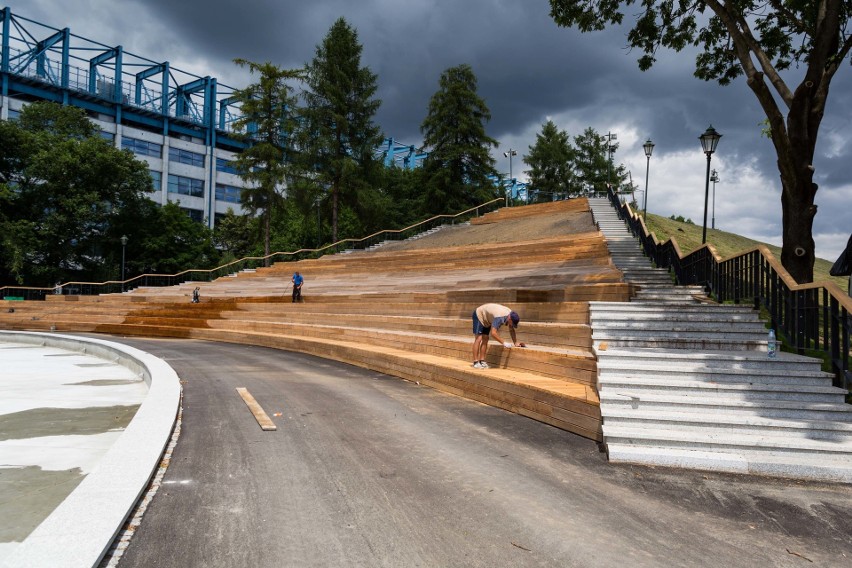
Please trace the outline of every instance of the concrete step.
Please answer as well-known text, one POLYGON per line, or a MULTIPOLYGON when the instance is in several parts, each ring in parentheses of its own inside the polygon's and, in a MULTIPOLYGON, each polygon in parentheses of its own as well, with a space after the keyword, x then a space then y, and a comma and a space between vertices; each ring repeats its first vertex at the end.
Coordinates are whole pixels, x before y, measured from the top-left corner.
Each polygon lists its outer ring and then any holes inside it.
MULTIPOLYGON (((593 313, 605 313, 640 314, 644 317, 659 314, 664 315, 669 312, 665 303, 652 303, 589 301, 590 308, 593 313)), ((671 307, 671 312, 682 313, 690 313, 689 317, 698 314, 710 314, 722 318, 745 315, 754 319, 759 319, 757 312, 749 307, 743 306, 711 304, 701 304, 697 303, 686 309, 679 305, 671 307)))
POLYGON ((623 350, 632 349, 660 349, 712 351, 757 351, 766 352, 766 341, 752 337, 740 337, 708 338, 702 332, 691 335, 684 333, 679 334, 658 332, 652 335, 625 335, 600 333, 596 332, 592 336, 593 345, 599 353, 604 342, 606 350, 614 348, 623 350))
POLYGON ((607 452, 610 461, 616 463, 632 463, 657 466, 683 468, 744 474, 751 474, 835 482, 852 483, 852 460, 847 456, 829 457, 823 454, 810 455, 804 454, 779 456, 769 455, 744 455, 735 451, 721 451, 695 450, 680 448, 650 448, 628 444, 614 444, 607 444, 607 452))
POLYGON ((741 433, 746 434, 761 432, 768 436, 786 437, 790 436, 832 440, 847 440, 852 438, 852 422, 845 422, 826 420, 803 420, 768 418, 760 416, 744 415, 722 415, 711 413, 706 414, 675 412, 651 412, 635 410, 611 409, 606 417, 605 426, 626 426, 635 427, 640 426, 656 430, 672 430, 686 432, 702 432, 708 428, 717 428, 731 435, 741 433))
POLYGON ((746 320, 734 321, 708 317, 693 319, 672 314, 667 318, 644 318, 640 320, 627 320, 608 314, 604 316, 593 314, 590 319, 590 324, 595 331, 606 331, 610 333, 616 333, 620 331, 635 331, 702 332, 719 334, 734 333, 745 333, 761 335, 765 341, 768 337, 763 322, 746 320))
POLYGON ((852 422, 852 406, 841 403, 811 403, 799 401, 765 400, 742 400, 722 399, 715 397, 704 397, 638 393, 634 395, 611 393, 604 390, 600 392, 601 413, 605 419, 611 409, 631 409, 649 412, 677 412, 701 414, 712 413, 723 415, 759 416, 767 418, 806 420, 824 420, 852 422))
POLYGON ((776 358, 769 358, 766 353, 745 351, 722 351, 709 353, 691 352, 675 349, 643 349, 630 351, 626 350, 610 349, 605 351, 600 351, 597 355, 599 363, 629 364, 631 368, 654 367, 669 367, 678 369, 683 372, 708 368, 737 369, 753 369, 766 370, 781 374, 803 371, 821 371, 821 360, 778 351, 776 358))
POLYGON ((783 437, 768 435, 762 431, 733 434, 721 430, 707 429, 698 432, 623 426, 605 426, 604 433, 607 443, 618 444, 631 440, 634 445, 642 444, 650 446, 697 450, 708 450, 721 451, 734 450, 741 454, 752 455, 768 454, 773 455, 809 452, 839 457, 852 455, 852 437, 843 437, 839 439, 816 439, 804 437, 783 437))
POLYGON ((788 385, 764 384, 713 383, 704 381, 693 381, 676 378, 661 379, 657 378, 608 377, 599 377, 598 386, 602 394, 633 397, 648 394, 664 394, 684 396, 707 397, 712 396, 720 399, 743 400, 776 400, 818 402, 843 404, 846 394, 845 390, 829 385, 803 385, 792 388, 788 385))
POLYGON ((722 367, 712 368, 708 367, 686 371, 674 366, 665 368, 658 366, 636 366, 628 363, 620 365, 609 363, 604 367, 599 367, 598 382, 602 383, 611 379, 640 379, 647 378, 660 379, 677 378, 687 381, 702 381, 714 383, 755 384, 765 384, 782 385, 792 388, 802 385, 820 386, 832 386, 833 375, 820 371, 804 371, 800 370, 793 373, 778 373, 776 369, 733 369, 722 367))

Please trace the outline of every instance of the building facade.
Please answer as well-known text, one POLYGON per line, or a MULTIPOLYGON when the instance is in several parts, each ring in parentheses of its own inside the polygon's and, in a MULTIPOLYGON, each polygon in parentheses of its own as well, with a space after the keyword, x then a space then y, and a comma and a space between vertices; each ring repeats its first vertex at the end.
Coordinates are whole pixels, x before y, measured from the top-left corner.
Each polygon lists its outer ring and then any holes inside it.
POLYGON ((168 62, 155 62, 124 51, 121 46, 111 47, 71 34, 68 28, 61 30, 12 14, 9 7, 0 11, 0 120, 15 120, 27 103, 44 100, 82 108, 100 129, 102 135, 118 148, 131 151, 148 165, 152 181, 150 198, 160 204, 175 202, 192 218, 213 228, 217 218, 231 209, 238 213, 244 213, 239 199, 244 183, 233 168, 233 160, 244 146, 233 134, 232 124, 240 116, 233 89, 220 84, 212 77, 201 77, 171 67, 168 62))

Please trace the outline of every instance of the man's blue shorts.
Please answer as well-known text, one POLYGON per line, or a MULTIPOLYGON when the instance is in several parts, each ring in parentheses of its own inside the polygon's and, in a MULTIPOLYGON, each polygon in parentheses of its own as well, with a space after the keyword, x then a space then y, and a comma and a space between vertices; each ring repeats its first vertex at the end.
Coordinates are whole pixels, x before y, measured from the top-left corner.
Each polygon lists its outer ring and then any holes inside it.
POLYGON ((475 310, 472 315, 473 329, 473 335, 489 335, 491 331, 491 327, 484 327, 478 318, 475 310))

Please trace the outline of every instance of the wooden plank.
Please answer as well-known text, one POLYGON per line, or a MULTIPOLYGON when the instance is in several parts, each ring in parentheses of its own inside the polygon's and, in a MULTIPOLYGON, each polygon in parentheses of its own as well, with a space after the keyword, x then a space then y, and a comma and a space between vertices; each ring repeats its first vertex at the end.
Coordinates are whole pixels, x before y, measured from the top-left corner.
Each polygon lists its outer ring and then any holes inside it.
POLYGON ((248 407, 263 431, 274 431, 278 428, 245 387, 238 387, 236 390, 248 407))

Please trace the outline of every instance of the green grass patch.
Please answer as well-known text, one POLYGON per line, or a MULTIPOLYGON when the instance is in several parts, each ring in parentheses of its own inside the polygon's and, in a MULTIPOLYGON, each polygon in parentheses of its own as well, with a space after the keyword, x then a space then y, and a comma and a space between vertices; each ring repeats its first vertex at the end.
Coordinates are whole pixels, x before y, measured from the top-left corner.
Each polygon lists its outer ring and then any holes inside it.
MULTIPOLYGON (((676 240, 683 254, 687 255, 701 247, 702 231, 703 226, 679 221, 648 213, 647 225, 660 241, 664 242, 670 238, 676 240)), ((707 242, 714 245, 718 254, 723 258, 728 258, 737 254, 753 248, 758 245, 765 245, 780 262, 781 254, 781 248, 732 233, 707 227, 707 242)), ((843 290, 847 289, 848 281, 847 277, 831 277, 829 273, 833 261, 816 258, 814 269, 814 282, 832 281, 843 290)))

